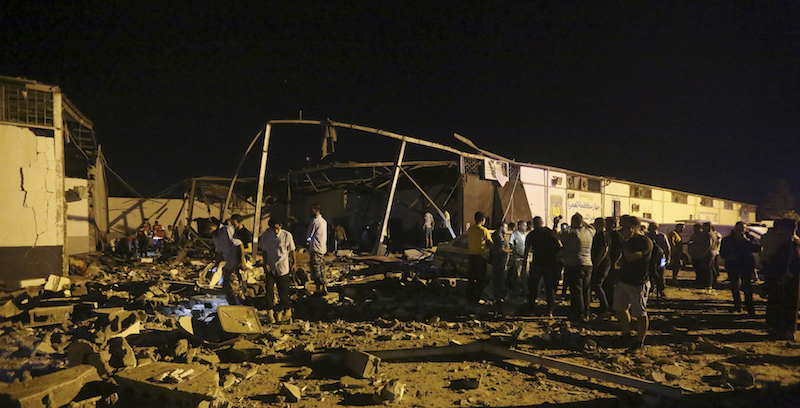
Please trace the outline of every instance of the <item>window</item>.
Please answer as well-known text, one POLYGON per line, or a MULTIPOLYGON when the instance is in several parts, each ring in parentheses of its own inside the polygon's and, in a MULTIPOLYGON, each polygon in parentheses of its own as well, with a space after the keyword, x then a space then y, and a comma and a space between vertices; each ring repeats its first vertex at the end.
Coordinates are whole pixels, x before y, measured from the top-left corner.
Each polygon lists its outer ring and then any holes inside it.
POLYGON ((651 199, 652 197, 652 191, 650 188, 635 186, 630 186, 630 197, 651 199))
POLYGON ((588 179, 588 191, 597 192, 601 192, 602 190, 602 184, 600 179, 590 179, 592 178, 588 179))
POLYGON ((725 201, 724 204, 724 209, 729 210, 733 210, 734 208, 734 203, 729 201, 725 201))
POLYGON ((643 218, 650 219, 652 219, 652 214, 650 213, 644 213, 642 214, 643 218))
POLYGON ((677 203, 687 204, 688 202, 688 194, 672 192, 672 202, 677 203))
POLYGON ((0 84, 0 120, 35 125, 50 126, 54 126, 53 99, 53 93, 34 89, 30 89, 23 83, 12 83, 4 82, 0 84))
POLYGON ((641 205, 633 203, 635 204, 632 204, 632 212, 639 212, 640 210, 640 206, 641 205))
POLYGON ((700 205, 702 206, 709 207, 713 207, 714 205, 714 200, 710 198, 702 197, 701 197, 700 201, 700 205))
POLYGON ((554 186, 559 186, 562 184, 563 180, 563 178, 561 177, 553 176, 551 180, 551 186, 556 187, 554 186))

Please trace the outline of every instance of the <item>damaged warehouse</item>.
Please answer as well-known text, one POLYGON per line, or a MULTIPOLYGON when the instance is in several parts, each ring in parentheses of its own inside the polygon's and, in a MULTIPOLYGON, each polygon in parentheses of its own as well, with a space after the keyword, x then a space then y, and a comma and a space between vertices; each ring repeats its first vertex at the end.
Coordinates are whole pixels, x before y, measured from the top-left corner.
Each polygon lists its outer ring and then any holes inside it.
MULTIPOLYGON (((522 297, 509 300, 507 313, 497 314, 488 302, 468 305, 462 277, 445 275, 430 261, 436 250, 419 248, 421 218, 426 211, 437 214, 437 242, 448 242, 468 231, 475 211, 484 211, 492 221, 566 217, 580 211, 590 218, 635 213, 652 220, 704 219, 729 224, 754 214, 752 205, 518 162, 478 149, 473 153, 411 137, 336 121, 268 121, 259 178, 195 177, 173 187, 183 198, 110 197, 103 205, 87 199, 105 194, 97 190, 99 150, 81 145, 79 153, 85 152, 86 191, 78 181, 36 185, 23 184, 22 210, 29 201, 24 195, 39 192, 41 212, 75 203, 65 196, 85 197, 87 216, 104 239, 129 238, 146 218, 181 227, 173 238, 177 251, 126 257, 109 251, 69 252, 69 209, 47 216, 64 218, 61 242, 53 231, 44 231, 48 241, 16 242, 17 247, 35 248, 45 243, 59 248, 58 268, 39 268, 29 261, 14 271, 0 270, 7 284, 0 298, 0 380, 0 402, 9 406, 131 407, 146 404, 177 407, 300 406, 526 406, 544 404, 585 404, 589 406, 710 406, 728 389, 747 393, 747 399, 780 403, 793 397, 796 372, 784 363, 747 364, 768 356, 795 358, 797 349, 759 342, 762 329, 749 326, 724 327, 731 317, 718 308, 722 295, 709 299, 689 285, 691 270, 681 270, 683 286, 670 288, 670 299, 652 306, 653 344, 646 353, 626 354, 618 344, 618 322, 598 318, 577 326, 561 316, 531 316, 522 297), (270 217, 297 218, 294 239, 301 248, 310 204, 319 202, 331 225, 343 225, 354 238, 346 250, 325 254, 332 276, 328 294, 317 294, 311 282, 294 275, 291 287, 293 318, 271 323, 265 308, 264 269, 255 256, 243 275, 248 299, 243 305, 229 305, 223 296, 213 249, 202 225, 209 219, 241 214, 252 229, 254 249, 270 217), (358 130, 399 141, 397 161, 330 162, 277 175, 266 174, 271 125, 298 124, 330 128, 358 130), (405 160, 406 145, 415 144, 457 156, 448 160, 405 160), (27 277, 43 279, 20 288, 8 282, 27 277), (17 277, 24 265, 31 273, 17 277)), ((48 160, 27 162, 52 177, 63 151, 53 118, 52 133, 3 122, 3 142, 17 137, 48 160)), ((300 248, 296 268, 308 270, 309 252, 300 248)), ((738 403, 740 397, 723 394, 724 406, 738 403)), ((40 229, 13 220, 13 227, 40 229)), ((92 124, 83 117, 78 128, 92 124)), ((23 168, 17 157, 8 161, 23 168)))

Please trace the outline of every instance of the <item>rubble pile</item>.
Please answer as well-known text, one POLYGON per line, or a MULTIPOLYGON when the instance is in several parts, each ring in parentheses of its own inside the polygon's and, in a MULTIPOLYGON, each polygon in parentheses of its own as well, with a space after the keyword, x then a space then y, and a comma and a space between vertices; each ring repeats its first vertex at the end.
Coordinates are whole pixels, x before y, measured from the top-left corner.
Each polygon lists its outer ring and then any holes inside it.
POLYGON ((400 358, 400 362, 382 361, 378 351, 466 345, 476 342, 489 342, 678 388, 691 392, 753 389, 759 385, 759 370, 745 363, 757 357, 757 348, 731 345, 697 335, 696 317, 674 311, 653 316, 654 339, 664 335, 678 340, 652 347, 647 354, 631 355, 620 352, 614 322, 598 320, 578 328, 561 318, 528 316, 520 300, 508 302, 502 312, 485 305, 468 306, 459 279, 436 277, 423 265, 361 261, 341 257, 330 262, 335 280, 326 296, 313 295, 313 285, 299 279, 293 288, 294 320, 271 324, 262 307, 264 289, 257 269, 251 272, 248 288, 252 305, 228 306, 206 261, 188 259, 141 262, 103 256, 72 261, 70 277, 51 276, 44 286, 0 293, 0 406, 140 406, 143 402, 158 406, 225 407, 299 403, 327 405, 422 404, 429 399, 445 405, 500 405, 500 401, 517 404, 522 389, 534 395, 552 393, 563 401, 616 397, 557 381, 566 374, 558 369, 487 360, 487 356, 400 358))

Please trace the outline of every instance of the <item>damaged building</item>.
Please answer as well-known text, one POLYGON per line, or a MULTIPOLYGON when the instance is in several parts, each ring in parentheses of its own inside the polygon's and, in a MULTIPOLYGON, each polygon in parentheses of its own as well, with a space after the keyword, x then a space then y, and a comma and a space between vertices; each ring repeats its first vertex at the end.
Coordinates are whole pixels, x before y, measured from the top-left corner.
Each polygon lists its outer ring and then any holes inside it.
POLYGON ((66 97, 59 87, 21 78, 0 77, 0 136, 2 171, 0 178, 1 201, 0 234, 0 279, 7 282, 41 282, 50 274, 62 274, 67 271, 68 255, 93 251, 105 238, 108 223, 107 212, 107 199, 103 156, 94 134, 92 122, 66 97))

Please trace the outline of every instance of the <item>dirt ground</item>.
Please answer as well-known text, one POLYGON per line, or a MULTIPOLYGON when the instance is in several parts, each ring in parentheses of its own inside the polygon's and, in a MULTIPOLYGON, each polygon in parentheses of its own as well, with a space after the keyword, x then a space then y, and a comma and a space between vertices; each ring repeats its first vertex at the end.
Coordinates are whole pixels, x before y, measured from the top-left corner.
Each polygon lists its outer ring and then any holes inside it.
MULTIPOLYGON (((264 335, 252 340, 262 350, 258 356, 244 362, 222 361, 210 364, 219 374, 220 384, 231 379, 212 406, 286 406, 309 407, 392 405, 414 407, 470 406, 514 407, 537 406, 590 407, 800 407, 800 343, 770 340, 764 326, 765 301, 756 295, 756 317, 734 312, 727 283, 721 283, 713 294, 693 288, 693 271, 682 270, 678 286, 667 286, 667 300, 649 302, 650 330, 644 350, 629 354, 620 340, 618 323, 612 319, 593 319, 576 327, 565 321, 568 303, 563 299, 553 318, 531 315, 522 297, 510 300, 503 315, 495 313, 490 304, 469 308, 464 300, 464 283, 416 278, 412 268, 382 264, 354 269, 326 298, 311 296, 298 298, 292 323, 269 325, 261 312, 264 335), (660 383, 682 390, 683 398, 675 400, 639 392, 632 388, 519 360, 505 360, 490 354, 464 354, 400 360, 382 361, 375 378, 357 379, 338 362, 318 358, 324 355, 333 355, 342 350, 374 351, 468 344, 477 340, 660 383), (392 380, 404 384, 403 397, 396 403, 375 398, 376 392, 392 380), (297 385, 303 394, 299 403, 287 403, 279 393, 283 382, 297 385), (243 368, 256 368, 252 377, 230 376, 243 368)), ((21 381, 68 366, 67 351, 70 335, 82 323, 74 322, 49 329, 5 321, 0 326, 0 374, 5 382, 21 381), (45 335, 53 339, 55 353, 29 353, 45 335)), ((114 286, 112 276, 140 274, 144 283, 160 270, 158 266, 136 264, 111 268, 104 284, 114 286)), ((145 332, 175 328, 174 317, 146 309, 142 314, 145 332)), ((141 406, 135 398, 106 398, 95 406, 141 406)), ((179 274, 162 272, 162 278, 192 280, 198 269, 186 268, 179 274)), ((135 335, 128 337, 138 357, 153 352, 138 344, 135 335)), ((171 350, 158 350, 155 359, 180 361, 171 350)), ((167 298, 172 305, 188 300, 177 291, 167 298)), ((196 346, 212 354, 214 348, 194 342, 196 346)))

